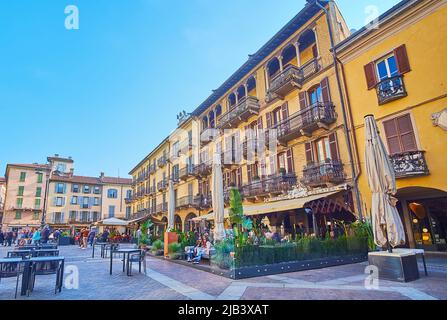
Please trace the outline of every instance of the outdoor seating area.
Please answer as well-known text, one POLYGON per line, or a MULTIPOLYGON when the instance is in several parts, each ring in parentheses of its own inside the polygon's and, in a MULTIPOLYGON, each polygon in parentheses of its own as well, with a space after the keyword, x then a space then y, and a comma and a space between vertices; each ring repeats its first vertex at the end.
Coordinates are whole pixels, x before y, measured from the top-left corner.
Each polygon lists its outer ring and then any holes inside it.
POLYGON ((54 293, 61 292, 63 283, 65 257, 59 255, 59 251, 56 244, 36 244, 32 245, 16 246, 13 251, 8 251, 6 257, 0 259, 0 282, 2 278, 9 278, 16 277, 16 283, 14 298, 17 298, 19 283, 21 278, 21 285, 20 294, 29 296, 33 292, 35 285, 37 276, 46 275, 56 275, 54 293))

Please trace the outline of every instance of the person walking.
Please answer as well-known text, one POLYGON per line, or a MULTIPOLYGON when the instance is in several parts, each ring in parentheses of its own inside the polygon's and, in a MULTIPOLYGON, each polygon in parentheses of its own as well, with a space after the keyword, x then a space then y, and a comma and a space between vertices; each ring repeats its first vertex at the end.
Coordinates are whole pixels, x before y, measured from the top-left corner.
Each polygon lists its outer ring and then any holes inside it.
POLYGON ((42 229, 41 234, 41 238, 43 244, 44 242, 44 244, 48 242, 49 237, 50 233, 50 229, 48 225, 44 225, 46 226, 42 229))
POLYGON ((11 246, 13 238, 13 233, 12 231, 8 231, 6 237, 5 247, 7 244, 7 246, 11 246))
POLYGON ((32 244, 39 244, 41 241, 41 233, 40 229, 37 229, 34 233, 32 239, 32 244))
POLYGON ((4 239, 5 241, 4 236, 4 235, 3 231, 0 230, 0 245, 3 245, 4 243, 4 239))
POLYGON ((87 249, 89 233, 90 233, 88 229, 87 228, 83 228, 85 229, 81 232, 82 242, 82 249, 87 249))
POLYGON ((93 245, 96 234, 96 232, 94 228, 92 228, 89 233, 88 236, 88 243, 91 247, 93 245))

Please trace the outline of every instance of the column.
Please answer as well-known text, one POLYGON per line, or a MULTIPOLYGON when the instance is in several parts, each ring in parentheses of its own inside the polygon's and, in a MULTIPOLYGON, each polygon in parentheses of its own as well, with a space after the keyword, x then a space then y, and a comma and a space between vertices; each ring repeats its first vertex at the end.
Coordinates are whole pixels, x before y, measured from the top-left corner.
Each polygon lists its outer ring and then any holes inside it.
POLYGON ((281 56, 279 56, 277 57, 279 62, 280 72, 283 72, 283 64, 282 60, 283 62, 283 57, 281 56))
POLYGON ((294 46, 296 50, 297 62, 298 67, 301 67, 300 53, 299 46, 301 44, 297 41, 298 42, 294 43, 294 46))
POLYGON ((317 28, 315 27, 313 28, 312 29, 314 33, 315 39, 315 43, 317 48, 318 56, 320 57, 321 52, 320 49, 318 39, 317 32, 317 28))

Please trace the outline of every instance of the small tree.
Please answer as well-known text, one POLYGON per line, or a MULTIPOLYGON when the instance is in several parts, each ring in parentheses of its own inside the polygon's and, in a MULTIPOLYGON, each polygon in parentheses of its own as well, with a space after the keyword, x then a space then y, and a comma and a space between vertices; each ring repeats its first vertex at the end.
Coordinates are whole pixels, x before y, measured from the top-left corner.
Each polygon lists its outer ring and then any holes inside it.
POLYGON ((253 227, 252 220, 244 216, 243 209, 242 199, 239 190, 235 188, 230 188, 230 206, 229 211, 230 223, 232 224, 236 243, 241 247, 245 241, 249 237, 246 231, 250 231, 253 227))

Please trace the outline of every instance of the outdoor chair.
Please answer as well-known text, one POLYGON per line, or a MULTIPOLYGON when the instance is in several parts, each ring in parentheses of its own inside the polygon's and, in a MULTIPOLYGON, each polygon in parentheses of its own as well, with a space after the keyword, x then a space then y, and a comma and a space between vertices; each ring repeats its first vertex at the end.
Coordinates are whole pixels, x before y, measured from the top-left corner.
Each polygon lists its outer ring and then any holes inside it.
MULTIPOLYGON (((104 258, 107 258, 108 252, 108 251, 112 251, 112 246, 114 251, 115 250, 119 249, 119 244, 110 243, 112 244, 108 244, 104 246, 104 258)), ((118 253, 114 253, 115 255, 118 253)))
POLYGON ((39 248, 44 249, 58 249, 58 248, 57 244, 43 244, 39 246, 41 247, 39 248))
POLYGON ((56 294, 58 289, 59 283, 59 277, 62 266, 62 265, 61 261, 41 261, 37 262, 33 262, 31 273, 31 278, 27 292, 27 295, 34 290, 35 282, 36 275, 49 275, 56 274, 56 278, 55 293, 56 294))
POLYGON ((19 251, 22 250, 32 250, 37 248, 37 246, 33 245, 25 245, 23 246, 19 246, 15 247, 15 250, 19 251))
POLYGON ((18 250, 14 251, 9 251, 6 258, 16 258, 29 259, 33 254, 34 253, 30 250, 18 250))
POLYGON ((15 300, 17 297, 17 295, 19 280, 21 274, 23 279, 23 275, 25 268, 25 262, 19 262, 13 261, 15 262, 0 262, 0 282, 2 278, 11 278, 16 277, 15 300))
POLYGON ((147 274, 146 265, 146 251, 141 249, 139 254, 132 254, 130 255, 128 263, 129 263, 129 275, 133 274, 132 273, 132 267, 133 263, 138 263, 139 265, 139 273, 141 273, 141 265, 143 265, 144 270, 144 274, 147 274))
POLYGON ((50 251, 46 252, 47 251, 41 251, 37 250, 34 252, 34 256, 37 257, 46 257, 55 256, 59 256, 59 250, 54 251, 50 251))

